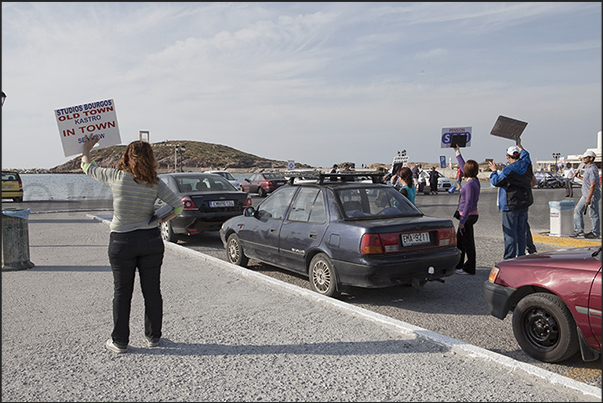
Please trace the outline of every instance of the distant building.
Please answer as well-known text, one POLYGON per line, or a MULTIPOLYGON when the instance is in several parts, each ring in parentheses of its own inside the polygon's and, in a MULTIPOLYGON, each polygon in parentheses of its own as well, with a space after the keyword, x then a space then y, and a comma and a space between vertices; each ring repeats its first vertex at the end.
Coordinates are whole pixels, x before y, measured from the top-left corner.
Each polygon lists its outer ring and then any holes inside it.
MULTIPOLYGON (((570 162, 573 168, 577 168, 582 161, 582 157, 583 153, 589 150, 593 150, 596 156, 595 163, 600 170, 602 166, 602 131, 597 132, 597 148, 588 148, 587 150, 583 150, 580 154, 570 154, 557 160, 558 164, 562 162, 565 163, 570 162)), ((555 159, 550 159, 548 160, 539 160, 534 163, 534 170, 549 170, 550 166, 555 166, 555 159)))

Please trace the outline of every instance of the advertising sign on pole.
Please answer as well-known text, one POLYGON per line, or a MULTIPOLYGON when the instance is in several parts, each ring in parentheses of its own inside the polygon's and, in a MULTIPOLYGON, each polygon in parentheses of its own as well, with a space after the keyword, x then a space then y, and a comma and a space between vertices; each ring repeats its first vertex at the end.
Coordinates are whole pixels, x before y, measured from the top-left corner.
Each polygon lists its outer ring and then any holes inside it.
POLYGON ((104 100, 57 109, 54 111, 57 122, 64 153, 66 157, 82 153, 85 140, 85 136, 97 136, 101 138, 94 149, 104 148, 121 143, 121 141, 113 99, 104 100))
POLYGON ((449 148, 456 144, 457 146, 462 147, 469 147, 471 144, 471 139, 472 127, 466 126, 465 127, 443 128, 441 138, 441 148, 449 148))

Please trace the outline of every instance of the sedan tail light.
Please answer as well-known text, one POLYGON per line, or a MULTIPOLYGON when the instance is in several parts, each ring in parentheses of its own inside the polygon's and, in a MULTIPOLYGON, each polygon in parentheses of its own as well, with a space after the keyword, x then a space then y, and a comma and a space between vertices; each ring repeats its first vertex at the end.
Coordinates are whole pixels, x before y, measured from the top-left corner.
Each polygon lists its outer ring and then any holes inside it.
POLYGON ((378 254, 383 253, 383 248, 379 234, 364 234, 361 241, 360 250, 362 254, 378 254))
POLYGON ((246 198, 246 200, 244 204, 244 207, 247 207, 252 206, 252 200, 250 195, 248 194, 246 198))
POLYGON ((449 227, 451 228, 438 229, 437 232, 437 240, 438 246, 456 245, 456 233, 454 227, 449 227))
POLYGON ((401 241, 401 233, 364 234, 361 240, 360 251, 363 254, 378 254, 399 252, 405 250, 421 249, 445 246, 456 245, 456 233, 454 227, 435 230, 435 245, 431 244, 416 245, 416 246, 403 248, 401 241))
POLYGON ((197 206, 195 204, 189 196, 185 196, 181 198, 181 200, 184 204, 184 210, 197 210, 197 206))

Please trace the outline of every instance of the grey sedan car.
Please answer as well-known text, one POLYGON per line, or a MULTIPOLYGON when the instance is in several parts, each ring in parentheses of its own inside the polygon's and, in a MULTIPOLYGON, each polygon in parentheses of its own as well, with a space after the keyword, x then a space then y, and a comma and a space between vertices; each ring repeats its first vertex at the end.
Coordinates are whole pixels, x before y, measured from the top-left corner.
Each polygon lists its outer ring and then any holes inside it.
POLYGON ((429 281, 443 282, 443 278, 454 274, 461 253, 456 246, 456 232, 452 220, 426 216, 405 197, 391 186, 379 183, 355 182, 353 178, 368 175, 338 173, 334 181, 331 174, 321 174, 317 182, 285 185, 277 189, 255 208, 247 206, 243 214, 227 220, 219 231, 229 262, 246 267, 250 258, 307 276, 314 291, 327 296, 335 296, 345 287, 377 288, 403 284, 421 287, 429 281))
MULTIPOLYGON (((168 222, 161 224, 161 233, 164 240, 170 242, 178 242, 178 235, 193 235, 208 231, 218 231, 223 223, 232 217, 241 215, 245 207, 252 205, 252 200, 248 193, 242 192, 234 187, 228 180, 218 174, 202 173, 172 173, 159 175, 159 177, 184 203, 184 209, 182 213, 168 222)), ((158 198, 156 208, 161 207, 164 203, 158 198)))

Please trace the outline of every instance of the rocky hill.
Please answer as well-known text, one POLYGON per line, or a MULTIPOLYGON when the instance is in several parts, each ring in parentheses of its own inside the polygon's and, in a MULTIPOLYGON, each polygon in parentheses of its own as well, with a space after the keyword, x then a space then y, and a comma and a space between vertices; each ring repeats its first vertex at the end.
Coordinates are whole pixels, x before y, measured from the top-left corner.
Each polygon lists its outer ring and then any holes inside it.
MULTIPOLYGON (((185 171, 199 171, 215 169, 244 169, 248 170, 259 169, 287 169, 287 162, 263 158, 237 150, 227 146, 203 142, 191 141, 166 141, 164 142, 152 143, 159 165, 160 171, 174 169, 175 150, 177 145, 185 147, 185 151, 177 156, 178 164, 185 171)), ((115 167, 126 149, 127 145, 118 145, 91 151, 91 157, 100 167, 115 167)), ((80 163, 82 158, 78 156, 68 162, 50 169, 49 173, 69 173, 74 172, 81 173, 80 163)), ((296 168, 312 168, 308 165, 296 163, 296 168)))

